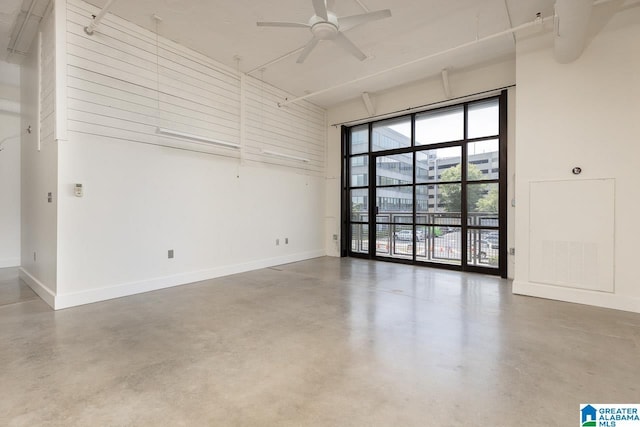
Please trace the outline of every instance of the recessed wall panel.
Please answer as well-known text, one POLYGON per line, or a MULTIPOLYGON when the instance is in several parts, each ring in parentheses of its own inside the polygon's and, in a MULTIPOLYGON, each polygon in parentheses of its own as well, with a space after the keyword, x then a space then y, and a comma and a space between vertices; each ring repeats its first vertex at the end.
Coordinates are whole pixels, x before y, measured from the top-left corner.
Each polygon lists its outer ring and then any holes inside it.
POLYGON ((594 179, 587 180, 530 182, 530 260, 529 281, 534 282, 573 288, 610 292, 614 291, 614 242, 615 226, 614 221, 615 181, 611 179, 594 179))

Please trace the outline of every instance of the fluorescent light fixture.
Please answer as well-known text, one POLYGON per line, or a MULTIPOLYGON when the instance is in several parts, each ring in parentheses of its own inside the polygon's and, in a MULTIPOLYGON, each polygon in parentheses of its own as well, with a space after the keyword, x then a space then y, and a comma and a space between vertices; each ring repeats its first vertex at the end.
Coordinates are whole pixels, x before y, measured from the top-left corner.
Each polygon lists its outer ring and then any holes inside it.
POLYGON ((307 163, 311 161, 310 160, 306 158, 290 155, 273 151, 269 150, 261 150, 263 154, 271 155, 272 156, 279 157, 287 159, 295 160, 307 163))
POLYGON ((163 128, 157 127, 157 133, 188 139, 196 141, 203 142, 226 147, 231 148, 239 149, 240 145, 238 144, 222 141, 206 137, 184 132, 163 128))

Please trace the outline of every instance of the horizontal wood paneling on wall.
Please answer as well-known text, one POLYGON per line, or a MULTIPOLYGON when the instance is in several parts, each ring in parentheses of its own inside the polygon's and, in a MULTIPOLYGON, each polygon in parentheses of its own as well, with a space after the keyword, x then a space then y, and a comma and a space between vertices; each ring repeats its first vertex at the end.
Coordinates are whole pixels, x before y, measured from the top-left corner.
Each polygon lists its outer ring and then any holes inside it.
POLYGON ((247 76, 210 58, 109 13, 92 36, 86 35, 83 30, 97 9, 81 0, 69 0, 67 17, 68 127, 70 131, 135 142, 208 152, 225 156, 243 156, 247 161, 294 168, 318 174, 325 169, 326 111, 306 101, 279 108, 278 103, 292 96, 253 77, 247 76), (158 134, 158 127, 194 134, 241 145, 243 150, 232 150, 158 134), (308 162, 263 154, 263 150, 305 158, 308 162))
MULTIPOLYGON (((40 133, 40 140, 41 144, 45 144, 55 142, 56 94, 55 46, 55 32, 53 12, 50 10, 48 15, 44 17, 41 29, 41 37, 40 78, 40 115, 39 119, 40 133)), ((33 43, 38 43, 37 38, 33 43)))

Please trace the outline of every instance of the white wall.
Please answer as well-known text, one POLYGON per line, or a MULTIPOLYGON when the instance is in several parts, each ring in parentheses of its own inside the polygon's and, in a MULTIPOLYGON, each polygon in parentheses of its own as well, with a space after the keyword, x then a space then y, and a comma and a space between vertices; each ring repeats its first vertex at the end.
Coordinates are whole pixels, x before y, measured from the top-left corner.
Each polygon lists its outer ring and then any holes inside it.
POLYGON ((109 14, 91 38, 81 30, 93 8, 84 2, 71 0, 66 11, 67 64, 66 87, 67 140, 59 143, 58 272, 54 308, 62 308, 324 255, 324 187, 326 131, 326 111, 307 102, 280 109, 276 103, 288 95, 192 51, 109 14), (240 151, 158 134, 158 126, 242 145, 240 151), (263 150, 304 158, 307 162, 264 154, 263 150), (84 197, 74 196, 74 184, 83 184, 84 197), (169 249, 174 250, 175 258, 167 259, 169 249))
POLYGON ((57 288, 57 167, 58 146, 55 136, 55 56, 53 52, 54 36, 53 13, 44 18, 41 26, 43 47, 41 58, 42 77, 38 78, 38 38, 34 40, 29 56, 23 62, 21 68, 21 129, 30 127, 32 131, 22 136, 21 151, 21 277, 46 301, 51 305, 57 288), (40 98, 42 107, 38 118, 38 98, 40 98), (52 202, 48 203, 48 193, 52 193, 52 202))
POLYGON ((21 137, 20 108, 20 66, 0 61, 0 142, 0 169, 0 268, 18 266, 20 262, 20 147, 21 137))
MULTIPOLYGON (((640 9, 636 8, 617 14, 592 40, 581 57, 573 63, 564 65, 554 62, 550 35, 520 41, 517 50, 517 162, 516 267, 513 289, 517 293, 640 312, 640 285, 637 278, 638 233, 637 220, 640 206, 637 195, 640 179, 638 137, 640 130, 638 115, 640 107, 640 52, 637 47, 640 36, 640 9), (603 178, 615 179, 615 206, 614 223, 585 222, 586 215, 577 215, 565 224, 568 229, 579 223, 583 227, 614 229, 614 292, 603 292, 577 289, 571 286, 536 283, 531 280, 531 246, 535 240, 530 235, 530 183, 537 181, 586 180, 603 178), (578 176, 572 175, 571 169, 577 165, 584 171, 578 176)), ((594 195, 592 203, 596 204, 605 199, 594 195)), ((598 258, 604 263, 607 255, 600 253, 598 258)), ((569 253, 569 257, 581 257, 580 253, 569 253)))
MULTIPOLYGON (((468 69, 450 72, 449 77, 452 97, 460 97, 515 84, 515 62, 511 57, 504 60, 482 65, 468 69)), ((376 115, 385 114, 446 100, 441 77, 432 78, 398 87, 388 91, 371 94, 376 115)), ((340 126, 329 126, 328 137, 328 175, 326 204, 327 230, 326 242, 328 255, 339 256, 339 243, 332 240, 332 234, 340 234, 340 215, 341 133, 340 126)), ((368 113, 361 99, 356 99, 329 109, 328 118, 330 125, 368 118, 368 113)), ((508 150, 511 167, 513 163, 514 143, 513 139, 515 126, 514 113, 515 90, 510 88, 508 96, 509 109, 508 118, 508 150)), ((509 201, 515 195, 511 177, 508 181, 509 201)), ((511 227, 508 233, 508 246, 513 247, 513 235, 511 227)), ((513 208, 509 207, 508 216, 509 224, 513 224, 513 208)), ((512 278, 513 262, 510 258, 508 265, 508 274, 512 278)), ((509 172, 510 178, 513 172, 509 172)))
POLYGON ((322 215, 323 179, 317 176, 297 174, 287 170, 238 165, 238 161, 209 155, 89 136, 79 137, 70 131, 70 141, 61 147, 60 177, 61 187, 60 205, 59 290, 56 308, 72 305, 269 266, 322 255, 322 215), (77 182, 84 184, 84 198, 73 197, 73 184, 77 182), (175 259, 167 259, 168 249, 175 250, 175 259))

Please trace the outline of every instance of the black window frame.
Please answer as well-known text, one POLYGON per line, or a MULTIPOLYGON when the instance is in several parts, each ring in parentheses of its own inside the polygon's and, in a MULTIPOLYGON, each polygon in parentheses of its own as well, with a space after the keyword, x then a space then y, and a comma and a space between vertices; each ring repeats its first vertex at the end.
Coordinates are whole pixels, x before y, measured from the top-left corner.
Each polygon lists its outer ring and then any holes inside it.
POLYGON ((341 150, 343 166, 341 179, 342 199, 341 255, 390 262, 406 263, 437 268, 497 275, 507 277, 507 149, 507 91, 503 90, 497 95, 433 109, 427 111, 437 111, 462 106, 464 113, 463 125, 464 133, 462 140, 431 144, 415 144, 415 129, 416 117, 425 111, 348 126, 342 126, 342 139, 341 150), (376 255, 375 245, 368 244, 368 253, 351 251, 352 238, 351 234, 352 224, 368 225, 369 242, 376 242, 376 188, 407 186, 413 186, 413 226, 435 226, 439 224, 417 223, 416 186, 423 186, 445 184, 443 181, 416 183, 416 151, 461 146, 461 176, 459 181, 449 181, 445 183, 459 183, 461 187, 461 216, 460 220, 461 236, 460 246, 463 250, 460 265, 453 265, 417 260, 415 249, 411 260, 385 257, 376 255), (467 186, 475 184, 493 184, 497 183, 499 188, 498 225, 468 224, 467 186), (469 161, 467 150, 469 143, 495 139, 499 140, 499 170, 497 179, 467 180, 467 165, 469 161), (494 268, 468 264, 468 230, 495 230, 499 232, 498 267, 494 268), (400 184, 376 185, 376 161, 378 157, 408 153, 413 154, 413 184, 400 184), (392 120, 403 120, 410 119, 411 131, 410 147, 372 151, 374 124, 392 120), (468 106, 498 99, 499 111, 499 134, 468 139, 469 115, 468 106), (367 222, 351 221, 351 210, 350 189, 368 189, 368 213, 367 222), (351 187, 351 157, 368 156, 368 185, 351 187), (350 153, 351 142, 350 138, 352 129, 366 126, 368 130, 368 152, 350 153))

